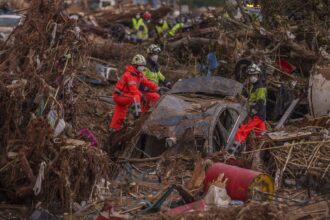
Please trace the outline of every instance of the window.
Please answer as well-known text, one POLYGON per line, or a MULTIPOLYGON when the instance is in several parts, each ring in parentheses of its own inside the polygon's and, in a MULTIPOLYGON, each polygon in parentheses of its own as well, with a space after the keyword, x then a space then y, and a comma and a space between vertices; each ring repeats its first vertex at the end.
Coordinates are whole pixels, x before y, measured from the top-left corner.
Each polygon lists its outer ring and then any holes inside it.
POLYGON ((236 120, 237 120, 238 114, 234 109, 227 108, 221 113, 220 117, 220 121, 223 126, 227 131, 228 132, 230 132, 234 125, 236 120))
POLYGON ((226 108, 226 109, 222 111, 216 124, 213 135, 213 147, 215 151, 218 151, 224 148, 226 144, 228 138, 238 118, 238 112, 234 109, 230 108, 226 108))

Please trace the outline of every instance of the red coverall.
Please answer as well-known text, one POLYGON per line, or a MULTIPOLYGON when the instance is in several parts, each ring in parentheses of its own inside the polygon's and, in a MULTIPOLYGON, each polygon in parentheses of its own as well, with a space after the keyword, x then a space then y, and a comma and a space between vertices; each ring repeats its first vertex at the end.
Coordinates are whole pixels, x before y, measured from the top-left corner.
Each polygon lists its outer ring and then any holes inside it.
POLYGON ((267 90, 262 81, 260 80, 253 84, 253 85, 249 90, 249 111, 254 114, 253 115, 246 124, 241 125, 237 132, 235 137, 235 141, 240 143, 244 142, 248 135, 253 129, 257 138, 258 137, 260 136, 262 132, 266 131, 266 126, 265 122, 266 116, 266 106, 267 90))
POLYGON ((260 136, 262 132, 266 131, 266 125, 264 121, 258 115, 254 115, 254 117, 250 119, 249 120, 246 124, 241 125, 241 126, 238 130, 235 137, 235 141, 238 141, 239 143, 243 143, 249 134, 253 129, 257 138, 258 137, 260 136))
MULTIPOLYGON (((117 83, 115 87, 113 98, 116 104, 111 122, 108 127, 116 130, 120 129, 121 126, 126 116, 128 109, 134 102, 140 106, 142 94, 139 89, 141 83, 152 91, 157 90, 158 86, 154 83, 150 81, 140 72, 133 66, 125 66, 125 72, 117 83)), ((155 104, 159 98, 159 94, 154 92, 149 92, 151 93, 145 96, 144 97, 147 103, 143 103, 141 108, 143 113, 148 110, 150 104, 155 104)))

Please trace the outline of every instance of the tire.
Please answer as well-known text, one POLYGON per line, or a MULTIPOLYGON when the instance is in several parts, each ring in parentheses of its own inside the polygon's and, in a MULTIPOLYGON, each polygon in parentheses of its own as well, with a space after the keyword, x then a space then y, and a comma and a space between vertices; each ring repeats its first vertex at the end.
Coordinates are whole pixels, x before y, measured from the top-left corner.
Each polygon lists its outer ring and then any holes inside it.
POLYGON ((125 37, 125 27, 121 24, 114 24, 110 29, 111 37, 118 41, 123 41, 125 37))
POLYGON ((243 59, 241 60, 240 60, 236 63, 234 72, 235 78, 237 81, 243 83, 247 78, 247 67, 251 65, 252 63, 252 61, 247 59, 243 59))

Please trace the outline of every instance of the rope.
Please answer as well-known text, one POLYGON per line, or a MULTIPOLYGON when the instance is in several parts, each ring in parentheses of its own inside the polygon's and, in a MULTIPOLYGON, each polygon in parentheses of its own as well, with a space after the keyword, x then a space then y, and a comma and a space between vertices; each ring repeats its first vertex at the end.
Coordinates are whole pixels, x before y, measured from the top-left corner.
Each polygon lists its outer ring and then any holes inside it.
POLYGON ((33 189, 34 191, 34 195, 37 196, 41 191, 42 186, 42 182, 44 178, 44 175, 46 164, 44 161, 40 163, 40 166, 38 176, 35 184, 33 189))

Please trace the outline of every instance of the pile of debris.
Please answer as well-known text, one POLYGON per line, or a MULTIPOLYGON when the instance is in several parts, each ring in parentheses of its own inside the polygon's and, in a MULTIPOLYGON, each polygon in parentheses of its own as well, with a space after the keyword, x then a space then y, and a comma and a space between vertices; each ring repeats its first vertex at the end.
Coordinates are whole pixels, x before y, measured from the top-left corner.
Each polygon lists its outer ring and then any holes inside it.
POLYGON ((102 179, 107 177, 110 162, 105 152, 100 149, 95 139, 87 129, 75 127, 77 121, 75 115, 76 109, 74 85, 87 58, 86 42, 74 19, 70 19, 63 11, 63 1, 50 1, 34 0, 27 12, 23 24, 17 27, 11 35, 6 44, 2 46, 2 52, 0 58, 0 104, 1 108, 0 131, 0 174, 1 194, 13 201, 21 201, 34 195, 41 201, 45 202, 45 206, 50 205, 54 208, 70 208, 74 199, 85 200, 94 196, 93 189, 102 179), (83 136, 86 141, 78 140, 83 136), (76 139, 67 139, 68 135, 76 139))
MULTIPOLYGON (((232 72, 238 81, 242 82, 246 79, 245 70, 247 65, 252 62, 262 63, 267 71, 268 82, 272 88, 270 92, 275 94, 276 98, 273 102, 278 102, 277 94, 281 91, 287 93, 293 90, 296 94, 285 103, 286 108, 294 98, 300 97, 307 87, 308 81, 312 68, 315 64, 322 65, 320 60, 328 55, 328 24, 325 19, 317 19, 328 16, 328 5, 320 1, 315 10, 309 10, 315 6, 314 1, 309 1, 298 7, 299 1, 267 2, 261 1, 262 9, 262 23, 258 20, 252 20, 242 7, 243 16, 239 21, 228 7, 229 17, 225 15, 224 11, 214 11, 203 17, 191 18, 190 24, 174 37, 169 39, 160 39, 160 44, 164 46, 163 56, 160 62, 163 67, 163 72, 168 73, 168 76, 177 75, 173 80, 198 74, 196 63, 203 63, 208 52, 216 52, 217 57, 221 60, 221 64, 217 72, 222 76, 232 77, 232 72), (313 17, 314 12, 318 15, 313 17)), ((140 45, 133 45, 123 39, 119 39, 110 33, 112 28, 118 32, 118 28, 124 32, 130 31, 131 19, 139 10, 128 11, 119 15, 115 14, 121 9, 111 9, 84 16, 85 24, 89 20, 100 29, 105 30, 108 34, 102 34, 95 37, 96 32, 91 29, 84 29, 94 45, 91 56, 109 61, 121 68, 124 62, 137 52, 145 51, 145 46, 153 41, 149 40, 140 45)), ((161 8, 153 13, 153 19, 155 23, 169 12, 167 8, 161 8)), ((277 120, 280 114, 276 108, 272 119, 277 120)), ((300 116, 308 112, 304 111, 300 116)))
MULTIPOLYGON (((119 79, 118 71, 129 62, 134 54, 143 53, 152 40, 137 44, 128 43, 123 36, 129 32, 131 18, 142 9, 128 4, 94 12, 76 13, 73 17, 67 14, 62 0, 47 1, 41 0, 32 0, 23 21, 1 47, 0 66, 0 200, 20 202, 30 198, 34 201, 43 201, 42 207, 58 213, 70 212, 69 217, 106 219, 117 218, 164 219, 198 218, 203 219, 216 218, 237 219, 256 218, 329 218, 328 192, 330 166, 329 141, 329 117, 296 119, 310 112, 313 117, 329 114, 328 93, 323 86, 328 86, 329 54, 329 25, 328 20, 329 2, 308 0, 303 5, 299 0, 283 1, 261 1, 262 22, 250 16, 237 1, 236 7, 241 9, 242 17, 237 20, 231 6, 223 10, 210 12, 207 16, 195 18, 172 39, 155 39, 163 48, 160 63, 167 78, 174 81, 199 75, 198 64, 203 64, 208 53, 215 52, 220 64, 216 74, 229 77, 197 78, 180 80, 172 90, 163 96, 159 104, 132 124, 130 117, 124 124, 129 125, 108 142, 107 123, 111 116, 113 83, 119 79), (269 92, 268 103, 269 130, 261 139, 251 138, 241 156, 234 156, 226 151, 245 113, 240 95, 247 77, 245 68, 252 63, 260 63, 265 73, 264 78, 269 92), (159 155, 154 155, 162 146, 165 150, 159 155), (230 107, 233 111, 222 110, 230 107), (103 69, 100 75, 97 68, 103 69), (179 148, 188 148, 181 152, 179 148)), ((172 9, 162 7, 152 12, 155 21, 166 16, 172 9)), ((44 209, 35 211, 50 216, 44 209)), ((2 209, 12 209, 6 205, 2 209)))
MULTIPOLYGON (((275 181, 278 188, 281 188, 281 183, 289 183, 294 185, 307 186, 321 192, 328 190, 329 176, 329 171, 330 167, 329 162, 330 155, 329 154, 329 116, 320 118, 305 120, 301 122, 297 121, 292 125, 290 124, 280 131, 268 133, 268 140, 264 140, 261 150, 269 153, 272 159, 266 163, 268 167, 272 167, 273 172, 276 170, 275 177, 275 181), (274 169, 274 164, 275 162, 275 170, 274 169)), ((259 151, 258 149, 253 152, 259 151)))

